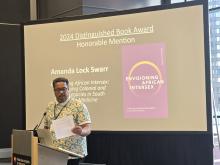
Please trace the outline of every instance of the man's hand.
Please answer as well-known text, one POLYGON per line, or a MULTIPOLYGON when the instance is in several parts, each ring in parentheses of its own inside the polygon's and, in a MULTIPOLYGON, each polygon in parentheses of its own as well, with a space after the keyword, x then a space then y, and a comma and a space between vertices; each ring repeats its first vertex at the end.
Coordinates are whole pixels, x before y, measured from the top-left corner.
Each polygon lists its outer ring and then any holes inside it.
POLYGON ((84 124, 82 125, 77 125, 71 130, 73 133, 84 137, 85 136, 89 135, 91 133, 90 124, 84 124))
POLYGON ((81 126, 75 126, 71 131, 75 134, 80 135, 81 136, 83 129, 81 126))

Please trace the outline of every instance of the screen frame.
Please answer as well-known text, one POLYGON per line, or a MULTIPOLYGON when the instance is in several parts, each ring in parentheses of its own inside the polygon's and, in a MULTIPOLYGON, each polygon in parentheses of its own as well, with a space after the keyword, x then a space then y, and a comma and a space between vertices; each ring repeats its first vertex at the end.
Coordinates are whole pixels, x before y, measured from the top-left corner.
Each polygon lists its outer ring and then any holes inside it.
MULTIPOLYGON (((203 6, 203 11, 204 33, 204 40, 205 70, 205 74, 206 100, 206 104, 207 126, 207 131, 92 131, 95 133, 117 133, 121 134, 121 133, 125 134, 133 132, 140 134, 150 134, 154 133, 159 134, 163 133, 174 134, 191 133, 195 134, 208 133, 208 134, 212 133, 212 129, 211 100, 211 90, 210 73, 210 69, 209 48, 209 31, 208 26, 208 2, 204 1, 191 1, 189 2, 172 4, 168 5, 155 6, 137 9, 126 10, 122 11, 118 11, 102 13, 81 16, 69 17, 51 19, 43 20, 32 21, 25 23, 22 24, 23 28, 23 32, 24 31, 24 27, 29 25, 42 24, 61 22, 73 21, 77 20, 90 19, 103 17, 107 17, 120 15, 124 15, 128 14, 145 12, 170 9, 179 8, 192 6, 201 5, 203 6)), ((23 48, 23 52, 25 52, 25 45, 23 48)), ((25 53, 24 55, 24 61, 25 59, 25 53)), ((26 105, 25 107, 25 113, 26 111, 26 105)), ((24 81, 24 85, 25 87, 25 83, 24 81)), ((24 93, 26 93, 25 90, 24 93)), ((23 99, 26 100, 26 98, 23 99)), ((24 33, 23 36, 24 37, 24 33)), ((23 39, 24 42, 24 38, 23 39)))

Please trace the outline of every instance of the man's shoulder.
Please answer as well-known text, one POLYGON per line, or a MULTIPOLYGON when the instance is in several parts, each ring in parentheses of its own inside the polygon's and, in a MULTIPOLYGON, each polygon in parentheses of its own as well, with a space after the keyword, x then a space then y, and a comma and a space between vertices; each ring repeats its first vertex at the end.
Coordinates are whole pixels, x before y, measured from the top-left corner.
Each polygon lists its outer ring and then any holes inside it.
POLYGON ((55 103, 56 102, 52 101, 48 103, 47 108, 48 109, 54 108, 55 104, 55 103))
POLYGON ((71 98, 70 102, 71 104, 71 106, 73 106, 77 108, 81 107, 82 105, 83 107, 83 103, 80 98, 71 98))

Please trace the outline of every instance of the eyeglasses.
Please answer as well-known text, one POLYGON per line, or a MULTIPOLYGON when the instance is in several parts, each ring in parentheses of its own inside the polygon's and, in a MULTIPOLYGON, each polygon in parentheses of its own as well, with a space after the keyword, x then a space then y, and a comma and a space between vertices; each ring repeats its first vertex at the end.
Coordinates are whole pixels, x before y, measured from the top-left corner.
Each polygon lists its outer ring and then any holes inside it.
POLYGON ((61 89, 54 89, 54 92, 59 93, 63 93, 67 91, 67 88, 63 88, 61 89))

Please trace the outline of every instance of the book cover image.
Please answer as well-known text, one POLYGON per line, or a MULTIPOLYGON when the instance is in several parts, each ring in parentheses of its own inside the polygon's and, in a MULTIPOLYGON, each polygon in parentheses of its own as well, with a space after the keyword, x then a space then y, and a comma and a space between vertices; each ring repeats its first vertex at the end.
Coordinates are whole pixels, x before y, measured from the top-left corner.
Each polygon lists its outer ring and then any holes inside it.
POLYGON ((134 45, 122 46, 122 59, 123 81, 123 110, 125 118, 167 118, 168 114, 167 77, 166 72, 165 48, 165 44, 161 43, 154 43, 150 44, 134 45))

